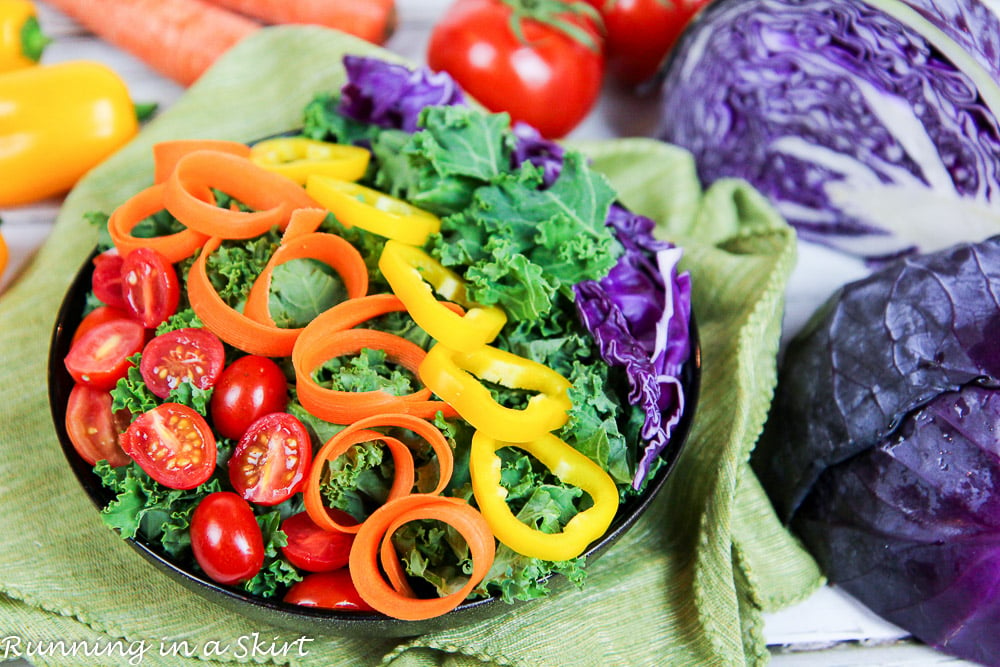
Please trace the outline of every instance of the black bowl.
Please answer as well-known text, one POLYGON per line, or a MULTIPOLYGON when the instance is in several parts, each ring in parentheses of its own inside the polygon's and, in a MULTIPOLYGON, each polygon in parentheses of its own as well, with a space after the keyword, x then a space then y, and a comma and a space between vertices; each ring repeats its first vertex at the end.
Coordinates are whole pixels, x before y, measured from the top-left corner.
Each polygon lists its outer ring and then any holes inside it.
MULTIPOLYGON (((445 615, 422 621, 403 621, 375 613, 346 612, 313 608, 253 597, 241 590, 217 584, 199 572, 181 567, 155 546, 139 536, 125 541, 161 571, 195 593, 252 620, 291 630, 319 635, 341 635, 365 637, 409 637, 444 630, 510 613, 523 603, 509 604, 495 597, 468 601, 445 615)), ((113 500, 113 494, 103 486, 90 465, 77 454, 67 435, 65 424, 66 406, 73 382, 63 363, 74 331, 81 320, 90 286, 93 267, 91 256, 77 274, 62 303, 52 336, 48 364, 50 406, 57 434, 69 464, 80 483, 97 508, 101 509, 113 500)), ((685 367, 682 379, 686 394, 685 410, 663 455, 665 463, 647 484, 644 492, 623 504, 605 535, 590 545, 584 554, 589 562, 612 546, 643 514, 663 487, 686 441, 699 394, 701 365, 697 331, 692 320, 692 354, 685 367)), ((554 574, 549 582, 552 595, 561 594, 568 587, 564 577, 554 574)))

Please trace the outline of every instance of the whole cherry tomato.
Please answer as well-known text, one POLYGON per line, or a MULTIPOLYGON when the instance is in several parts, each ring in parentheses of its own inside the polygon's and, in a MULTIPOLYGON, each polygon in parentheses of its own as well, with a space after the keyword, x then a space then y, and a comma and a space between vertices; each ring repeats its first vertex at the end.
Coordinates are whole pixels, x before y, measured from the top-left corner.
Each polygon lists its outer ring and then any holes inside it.
POLYGON ((586 0, 600 12, 605 26, 605 41, 608 75, 627 85, 637 85, 652 78, 689 22, 708 0, 586 0))
POLYGON ((250 579, 259 572, 263 564, 264 548, 261 530, 250 505, 232 492, 213 492, 201 500, 191 517, 190 532, 192 550, 198 564, 212 580, 225 585, 231 585, 250 579))
POLYGON ((566 135, 588 115, 598 98, 603 81, 604 61, 597 24, 600 20, 593 8, 582 2, 561 2, 557 0, 457 0, 433 29, 428 46, 427 61, 432 70, 448 72, 466 92, 492 112, 509 112, 513 122, 521 121, 533 126, 546 138, 554 139, 566 135))
POLYGON ((120 441, 122 449, 152 478, 159 483, 174 489, 193 489, 208 480, 216 466, 216 442, 211 430, 204 418, 190 407, 176 403, 164 403, 138 416, 122 435, 120 441))
POLYGON ((373 611, 372 607, 360 597, 354 585, 348 569, 342 568, 334 571, 309 574, 290 588, 283 599, 286 602, 299 605, 347 611, 373 611))
POLYGON ((240 439, 252 422, 267 414, 284 411, 288 402, 288 384, 283 372, 276 362, 266 357, 249 355, 237 359, 224 369, 215 387, 210 404, 210 412, 215 430, 225 438, 240 439))

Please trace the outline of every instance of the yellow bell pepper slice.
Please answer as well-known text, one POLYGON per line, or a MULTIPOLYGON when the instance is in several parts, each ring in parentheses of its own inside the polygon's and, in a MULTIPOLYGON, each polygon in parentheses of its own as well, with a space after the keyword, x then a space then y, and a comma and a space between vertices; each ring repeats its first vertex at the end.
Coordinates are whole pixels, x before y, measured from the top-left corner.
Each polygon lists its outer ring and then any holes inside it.
POLYGON ((492 438, 480 431, 473 435, 470 457, 470 473, 473 491, 480 510, 498 540, 520 554, 551 561, 562 561, 574 558, 583 553, 587 546, 606 532, 618 510, 619 498, 617 487, 606 471, 587 457, 551 433, 530 441, 513 443, 492 438), (512 512, 506 501, 508 492, 501 484, 501 461, 495 452, 508 446, 524 450, 544 465, 564 483, 581 488, 590 495, 594 505, 571 518, 559 533, 545 533, 520 521, 512 512))
POLYGON ((439 343, 430 350, 419 367, 418 373, 425 386, 455 409, 461 417, 478 430, 494 438, 516 442, 530 441, 561 427, 567 422, 572 403, 567 393, 571 385, 563 376, 545 365, 491 346, 482 345, 469 352, 460 352, 439 343), (525 408, 511 408, 502 405, 494 399, 489 389, 481 380, 511 388, 537 392, 529 398, 525 408))
POLYGON ((304 186, 311 175, 318 175, 332 177, 347 181, 353 181, 361 178, 366 172, 370 159, 370 152, 362 147, 315 140, 304 137, 278 137, 261 141, 252 146, 250 152, 250 160, 264 168, 283 175, 304 186))
POLYGON ((479 305, 469 299, 463 279, 420 248, 397 241, 391 240, 386 243, 380 256, 378 266, 396 296, 403 302, 414 321, 438 342, 457 350, 468 351, 493 341, 508 320, 504 311, 496 306, 479 305), (466 309, 465 315, 460 315, 435 298, 435 292, 448 301, 456 303, 466 309))
POLYGON ((440 230, 440 219, 436 216, 399 199, 359 184, 323 176, 311 176, 306 183, 306 192, 318 203, 332 212, 341 223, 348 227, 357 227, 389 239, 416 246, 422 246, 431 235, 440 230))

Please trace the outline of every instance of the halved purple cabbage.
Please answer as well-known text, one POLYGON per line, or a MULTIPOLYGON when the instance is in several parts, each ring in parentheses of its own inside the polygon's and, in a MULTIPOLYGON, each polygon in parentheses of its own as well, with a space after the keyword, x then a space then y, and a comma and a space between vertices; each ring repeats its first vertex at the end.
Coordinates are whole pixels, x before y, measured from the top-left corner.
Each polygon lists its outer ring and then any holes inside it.
POLYGON ((1000 636, 991 624, 1000 619, 1000 236, 975 244, 961 244, 937 253, 907 257, 839 290, 788 346, 768 423, 750 461, 782 518, 791 524, 833 582, 845 588, 873 610, 932 645, 959 656, 1000 665, 1000 636))
POLYGON ((719 0, 709 4, 691 25, 664 72, 660 138, 693 151, 701 179, 707 184, 724 177, 744 178, 762 192, 803 237, 868 257, 894 256, 915 250, 934 251, 960 241, 980 241, 1000 229, 1000 21, 983 0, 719 0))
POLYGON ((673 431, 684 411, 684 393, 680 378, 681 371, 690 354, 691 282, 688 272, 678 273, 677 266, 682 254, 681 249, 668 242, 654 239, 652 235, 654 224, 650 219, 630 212, 618 205, 612 205, 606 223, 615 229, 617 238, 625 245, 625 251, 606 277, 598 281, 584 281, 574 286, 577 310, 584 325, 594 338, 604 361, 610 365, 625 367, 628 378, 630 403, 644 407, 645 418, 641 434, 646 444, 631 485, 638 490, 645 479, 653 462, 667 446, 673 431))

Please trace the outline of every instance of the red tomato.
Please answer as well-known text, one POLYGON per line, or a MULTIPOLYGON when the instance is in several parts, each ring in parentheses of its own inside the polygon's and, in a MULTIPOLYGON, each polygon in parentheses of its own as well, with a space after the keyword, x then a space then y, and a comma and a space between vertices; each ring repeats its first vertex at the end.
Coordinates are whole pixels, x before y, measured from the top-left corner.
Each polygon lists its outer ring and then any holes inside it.
POLYGON ((68 436, 76 451, 88 464, 93 465, 102 460, 107 460, 111 466, 116 467, 128 464, 132 461, 119 445, 119 436, 128 427, 131 415, 127 410, 112 411, 112 398, 108 391, 97 389, 78 383, 71 391, 68 399, 65 418, 65 424, 68 436))
POLYGON ((708 0, 586 0, 600 12, 605 24, 605 44, 608 72, 611 77, 629 85, 635 85, 651 79, 655 74, 689 22, 708 0))
POLYGON ((112 389, 120 378, 124 377, 130 365, 128 358, 142 350, 146 333, 142 325, 130 319, 118 319, 96 325, 78 339, 71 347, 64 361, 68 371, 75 381, 95 388, 107 390, 112 389))
POLYGON ((210 411, 216 431, 225 438, 240 439, 252 422, 267 414, 284 411, 288 402, 288 391, 286 378, 278 364, 266 357, 249 355, 241 357, 225 368, 215 387, 210 404, 210 411))
POLYGON ((190 526, 191 545, 196 561, 212 580, 225 585, 232 585, 249 579, 256 575, 263 565, 264 548, 261 530, 250 505, 238 496, 230 492, 214 492, 202 499, 192 515, 190 526))
POLYGON ((162 398, 168 398, 170 391, 186 381, 201 389, 209 389, 215 385, 222 373, 225 362, 225 349, 220 339, 208 330, 199 328, 182 328, 156 336, 144 348, 140 364, 140 371, 146 384, 154 394, 162 398))
POLYGON ((123 309, 105 305, 96 308, 83 317, 76 329, 71 340, 71 345, 81 338, 85 333, 99 324, 113 320, 124 319, 131 319, 130 315, 123 309))
POLYGON ((161 253, 150 248, 139 248, 129 253, 124 259, 121 276, 123 295, 129 311, 148 328, 155 328, 169 317, 175 313, 179 302, 180 286, 175 269, 161 253))
POLYGON ((95 256, 93 260, 94 268, 91 278, 92 289, 96 298, 106 305, 123 310, 127 308, 122 287, 122 275, 121 271, 124 259, 114 248, 95 256))
POLYGON ((284 598, 285 602, 299 605, 347 611, 374 611, 372 607, 358 594, 348 569, 342 568, 334 571, 309 574, 290 588, 284 598))
POLYGON ((172 489, 189 489, 197 487, 211 477, 216 463, 216 441, 209 426, 201 415, 189 407, 175 403, 164 403, 137 417, 122 435, 120 441, 123 449, 152 479, 172 489))
POLYGON ((434 70, 448 72, 466 92, 491 111, 509 113, 513 121, 522 121, 533 126, 546 138, 554 139, 566 135, 584 119, 593 107, 601 90, 604 66, 602 42, 592 21, 587 17, 569 12, 557 12, 557 18, 575 26, 588 36, 589 44, 576 40, 559 29, 554 18, 544 19, 544 9, 552 9, 553 3, 523 0, 457 0, 432 30, 428 48, 427 63, 434 70), (511 27, 512 5, 516 5, 523 37, 517 35, 511 27))
POLYGON ((305 427, 295 416, 280 412, 263 416, 251 424, 238 443, 228 462, 230 480, 235 491, 246 500, 263 505, 274 505, 288 499, 300 488, 308 472, 312 457, 311 440, 305 427))
MULTIPOLYGON (((340 569, 347 565, 351 547, 355 539, 355 534, 326 530, 315 524, 306 512, 301 512, 285 519, 280 527, 287 537, 287 544, 282 549, 282 553, 289 562, 297 568, 311 572, 324 572, 340 569)), ((348 513, 333 509, 327 510, 335 515, 334 519, 345 526, 356 522, 348 513)))

